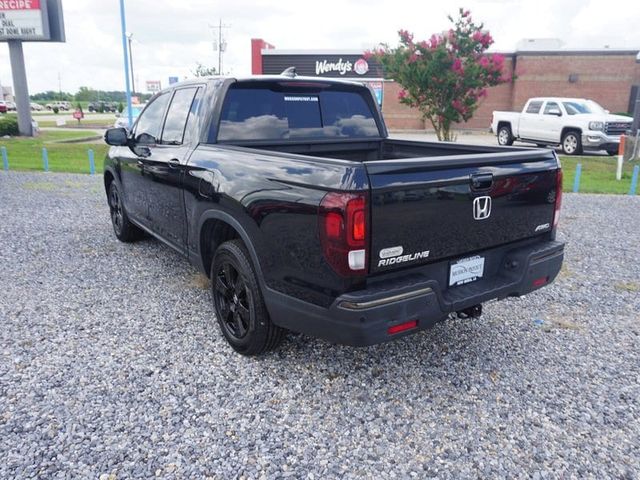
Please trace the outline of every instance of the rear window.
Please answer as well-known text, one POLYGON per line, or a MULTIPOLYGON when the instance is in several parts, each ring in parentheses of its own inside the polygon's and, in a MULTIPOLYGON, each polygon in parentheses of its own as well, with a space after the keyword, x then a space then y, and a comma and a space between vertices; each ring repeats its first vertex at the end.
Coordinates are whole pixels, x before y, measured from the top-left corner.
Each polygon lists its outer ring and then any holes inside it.
POLYGON ((240 84, 229 89, 223 106, 218 134, 218 141, 247 140, 281 140, 301 138, 348 138, 379 137, 379 131, 371 109, 362 91, 336 90, 329 88, 294 88, 284 89, 277 86, 270 87, 245 87, 240 84))

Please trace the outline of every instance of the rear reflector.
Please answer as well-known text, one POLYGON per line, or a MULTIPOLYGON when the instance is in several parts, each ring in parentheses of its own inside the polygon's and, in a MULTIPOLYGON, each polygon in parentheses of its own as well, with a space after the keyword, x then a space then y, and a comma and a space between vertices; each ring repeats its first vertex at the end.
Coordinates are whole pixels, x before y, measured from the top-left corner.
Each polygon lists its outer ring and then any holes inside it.
POLYGON ((533 281, 533 285, 534 287, 538 287, 546 284, 548 280, 548 277, 544 276, 546 277, 541 277, 533 281))
POLYGON ((409 330, 417 327, 418 323, 418 320, 413 320, 392 326, 388 328, 388 334, 394 334, 409 330))

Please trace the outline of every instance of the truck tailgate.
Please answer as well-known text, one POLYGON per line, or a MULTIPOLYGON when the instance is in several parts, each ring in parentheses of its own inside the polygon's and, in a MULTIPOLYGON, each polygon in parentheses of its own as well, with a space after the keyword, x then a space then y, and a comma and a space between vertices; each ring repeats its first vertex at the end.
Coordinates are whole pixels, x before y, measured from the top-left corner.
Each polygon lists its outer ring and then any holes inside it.
POLYGON ((555 206, 558 160, 551 150, 528 150, 528 151, 464 155, 456 157, 425 158, 364 162, 371 182, 370 272, 375 273, 410 267, 444 259, 459 260, 488 248, 547 233, 552 229, 555 206))

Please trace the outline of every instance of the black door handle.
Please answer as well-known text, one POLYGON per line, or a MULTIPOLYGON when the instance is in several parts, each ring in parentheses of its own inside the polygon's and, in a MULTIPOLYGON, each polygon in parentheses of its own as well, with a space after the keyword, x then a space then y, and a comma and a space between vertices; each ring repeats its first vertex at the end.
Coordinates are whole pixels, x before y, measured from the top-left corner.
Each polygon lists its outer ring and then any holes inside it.
POLYGON ((180 161, 177 159, 172 159, 168 161, 168 164, 170 168, 179 168, 180 166, 180 161))

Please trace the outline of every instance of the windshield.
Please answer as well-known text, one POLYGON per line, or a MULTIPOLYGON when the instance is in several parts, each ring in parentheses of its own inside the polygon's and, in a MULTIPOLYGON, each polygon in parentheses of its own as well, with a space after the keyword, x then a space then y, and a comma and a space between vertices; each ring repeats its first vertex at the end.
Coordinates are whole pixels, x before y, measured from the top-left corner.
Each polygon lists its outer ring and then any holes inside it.
POLYGON ((568 115, 585 114, 595 113, 598 114, 606 114, 605 109, 595 102, 591 100, 574 100, 562 102, 568 115))

